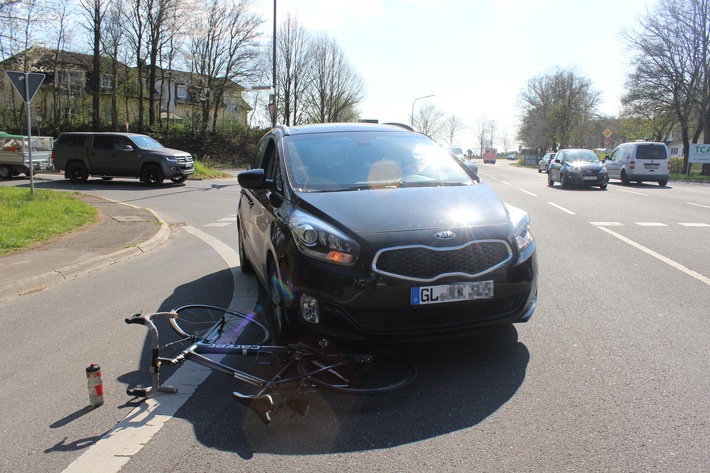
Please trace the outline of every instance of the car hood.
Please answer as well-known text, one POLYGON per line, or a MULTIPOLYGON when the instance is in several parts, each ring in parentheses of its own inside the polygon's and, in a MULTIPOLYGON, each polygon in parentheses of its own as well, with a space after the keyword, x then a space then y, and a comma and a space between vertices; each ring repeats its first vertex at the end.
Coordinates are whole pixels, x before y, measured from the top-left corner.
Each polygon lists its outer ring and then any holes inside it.
POLYGON ((567 162, 568 166, 587 170, 598 170, 604 167, 602 162, 577 161, 567 162))
POLYGON ((311 193, 297 193, 298 198, 302 199, 304 209, 340 227, 361 235, 369 234, 429 230, 450 230, 458 228, 490 227, 491 233, 501 237, 511 234, 511 223, 507 208, 497 195, 485 184, 470 186, 462 186, 427 188, 378 189, 355 191, 311 193))

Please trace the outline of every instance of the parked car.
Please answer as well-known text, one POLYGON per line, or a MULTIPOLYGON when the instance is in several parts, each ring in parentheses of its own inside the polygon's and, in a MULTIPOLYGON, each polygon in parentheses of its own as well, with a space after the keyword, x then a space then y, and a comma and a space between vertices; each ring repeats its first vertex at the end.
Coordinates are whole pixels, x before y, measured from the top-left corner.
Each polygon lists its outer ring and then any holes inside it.
POLYGON ((507 160, 517 160, 518 158, 518 156, 516 154, 512 153, 507 156, 507 160))
POLYGON ((538 282, 536 248, 526 212, 505 203, 465 165, 425 135, 385 124, 323 124, 273 128, 260 141, 250 170, 237 174, 242 190, 237 206, 237 227, 242 271, 255 273, 269 295, 272 328, 277 339, 288 338, 290 334, 303 330, 349 340, 403 339, 412 340, 469 332, 483 327, 529 321, 536 307, 538 282))
POLYGON ((464 155, 462 147, 458 146, 450 146, 446 148, 449 152, 458 158, 462 160, 464 159, 464 155))
POLYGON ((556 153, 547 153, 539 160, 538 165, 538 171, 539 173, 544 172, 548 172, 548 170, 550 163, 554 158, 556 153))
POLYGON ((467 160, 466 162, 465 160, 466 167, 467 166, 478 176, 479 168, 477 163, 473 161, 467 160))
POLYGON ((593 186, 597 186, 602 190, 607 188, 608 180, 608 176, 607 171, 603 164, 592 150, 586 149, 564 149, 557 152, 548 169, 548 185, 553 187, 555 182, 559 182, 564 189, 572 185, 593 186))
POLYGON ((107 180, 117 177, 129 177, 138 178, 147 185, 160 186, 166 177, 176 183, 183 183, 194 171, 194 162, 190 153, 167 148, 149 136, 130 133, 84 132, 67 132, 59 135, 51 156, 56 171, 65 171, 65 177, 74 182, 85 182, 91 174, 107 180))
POLYGON ((668 148, 664 143, 656 142, 634 142, 622 144, 615 148, 605 163, 610 179, 620 179, 623 185, 627 185, 633 181, 639 183, 646 181, 658 182, 659 186, 666 186, 670 176, 670 157, 668 148))

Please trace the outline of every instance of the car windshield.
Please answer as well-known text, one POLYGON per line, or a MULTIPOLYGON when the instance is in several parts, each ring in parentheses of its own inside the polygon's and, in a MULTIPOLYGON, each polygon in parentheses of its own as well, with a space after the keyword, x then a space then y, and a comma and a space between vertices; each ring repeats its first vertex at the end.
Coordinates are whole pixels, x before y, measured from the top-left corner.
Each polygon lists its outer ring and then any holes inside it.
POLYGON ((345 132, 287 136, 284 140, 286 172, 292 187, 300 192, 361 190, 376 188, 422 187, 473 185, 477 184, 458 162, 444 149, 425 136, 408 132, 345 132))
POLYGON ((148 136, 132 136, 131 139, 137 146, 143 149, 156 149, 163 148, 163 145, 154 139, 148 136))
POLYGON ((565 160, 569 162, 585 161, 590 162, 595 162, 599 161, 598 157, 590 150, 579 150, 565 153, 565 160))

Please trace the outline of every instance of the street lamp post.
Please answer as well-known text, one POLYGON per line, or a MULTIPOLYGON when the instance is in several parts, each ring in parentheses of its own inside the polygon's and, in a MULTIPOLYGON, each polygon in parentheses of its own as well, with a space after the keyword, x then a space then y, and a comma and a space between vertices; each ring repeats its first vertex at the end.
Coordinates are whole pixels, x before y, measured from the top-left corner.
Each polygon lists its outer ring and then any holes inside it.
POLYGON ((414 100, 412 104, 411 119, 411 125, 414 126, 414 106, 417 100, 433 97, 436 95, 428 95, 426 96, 418 97, 415 99, 414 100))

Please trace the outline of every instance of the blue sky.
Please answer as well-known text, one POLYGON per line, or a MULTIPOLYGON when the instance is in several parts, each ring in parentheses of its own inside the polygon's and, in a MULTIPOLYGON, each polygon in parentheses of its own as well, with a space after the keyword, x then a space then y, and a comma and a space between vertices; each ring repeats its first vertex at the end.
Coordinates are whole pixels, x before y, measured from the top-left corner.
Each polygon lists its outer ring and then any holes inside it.
MULTIPOLYGON (((280 26, 289 11, 309 30, 326 32, 337 41, 354 68, 366 83, 366 98, 360 107, 361 117, 389 121, 407 122, 416 97, 434 94, 432 98, 416 101, 416 108, 430 101, 447 114, 456 114, 470 127, 482 116, 496 120, 500 135, 506 131, 513 142, 519 117, 518 96, 529 79, 558 66, 565 69, 573 67, 602 93, 601 113, 617 115, 628 67, 629 53, 621 35, 622 28, 636 28, 639 17, 654 6, 657 0, 316 0, 277 0, 277 22, 280 26)), ((255 5, 266 20, 263 33, 270 35, 273 25, 273 0, 256 0, 255 5)), ((468 130, 455 140, 465 147, 472 147, 476 141, 473 132, 468 130)))

